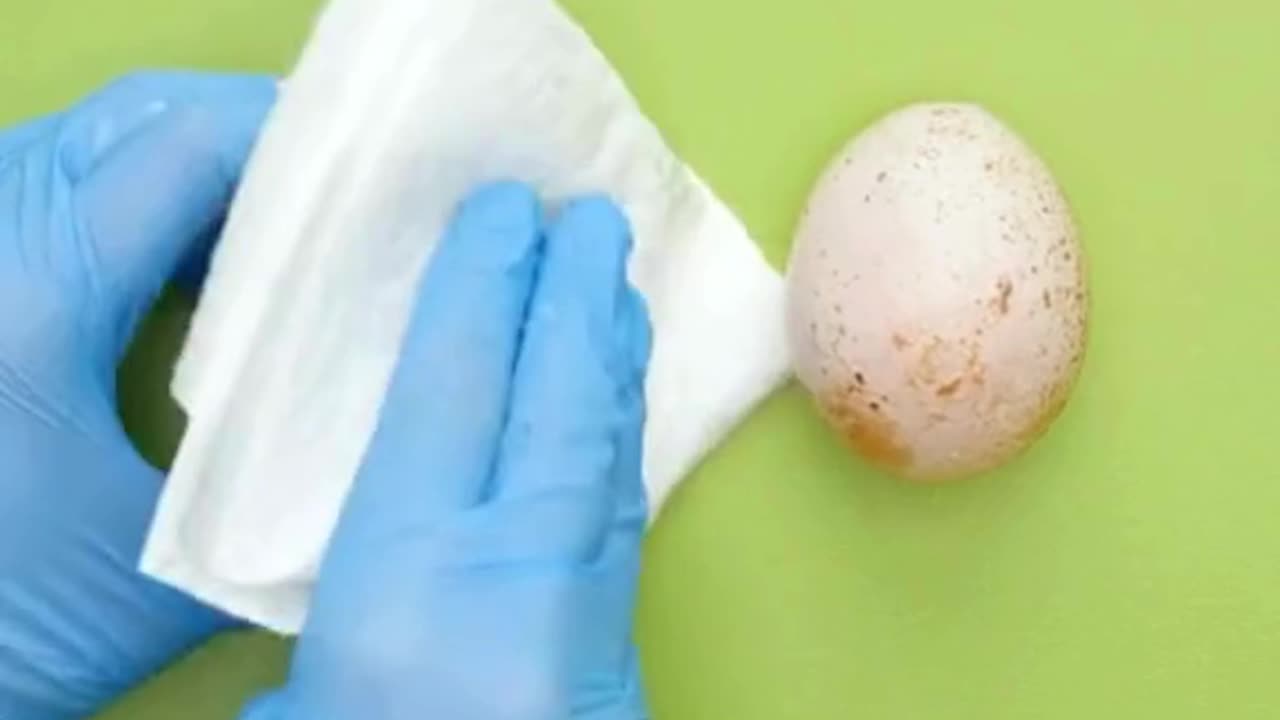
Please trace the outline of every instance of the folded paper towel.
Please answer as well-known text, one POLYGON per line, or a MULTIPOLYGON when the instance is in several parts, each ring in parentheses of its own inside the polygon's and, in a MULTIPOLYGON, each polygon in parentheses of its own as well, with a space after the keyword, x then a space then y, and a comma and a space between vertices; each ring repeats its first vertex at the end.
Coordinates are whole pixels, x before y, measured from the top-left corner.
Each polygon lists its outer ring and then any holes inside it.
POLYGON ((501 179, 530 181, 552 202, 583 192, 606 192, 624 206, 637 237, 629 275, 650 304, 655 337, 644 460, 646 485, 656 508, 680 479, 786 374, 782 280, 766 263, 739 221, 670 150, 585 33, 550 0, 336 0, 326 9, 259 142, 239 191, 172 386, 190 420, 141 561, 144 571, 231 613, 286 634, 299 631, 322 555, 375 424, 423 266, 458 201, 478 183, 501 179))

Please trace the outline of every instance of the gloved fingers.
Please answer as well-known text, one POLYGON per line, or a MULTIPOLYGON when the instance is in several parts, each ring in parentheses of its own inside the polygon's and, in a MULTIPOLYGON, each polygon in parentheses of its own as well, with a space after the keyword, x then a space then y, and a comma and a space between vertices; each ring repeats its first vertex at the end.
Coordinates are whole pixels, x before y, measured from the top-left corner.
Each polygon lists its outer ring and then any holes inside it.
POLYGON ((488 485, 509 404, 508 399, 526 311, 542 249, 542 209, 532 189, 512 182, 482 187, 463 203, 425 273, 376 431, 344 511, 335 550, 351 545, 365 552, 383 538, 432 531, 438 523, 477 503, 488 485))
POLYGON ((113 342, 117 357, 125 349, 140 318, 179 267, 195 255, 207 253, 224 218, 249 151, 270 104, 270 92, 258 92, 221 105, 181 106, 160 112, 106 149, 73 191, 77 240, 88 246, 93 287, 99 289, 108 312, 108 342, 113 342))
MULTIPOLYGON (((552 489, 603 486, 610 495, 614 492, 612 474, 626 417, 623 400, 639 380, 636 364, 638 338, 631 320, 633 296, 625 277, 632 236, 627 222, 620 210, 605 198, 591 197, 567 203, 548 233, 545 257, 530 305, 524 340, 517 363, 510 411, 499 456, 492 501, 519 505, 552 489)), ((611 503, 576 512, 576 525, 569 528, 580 535, 579 549, 594 556, 610 524, 611 503)), ((582 497, 595 497, 600 492, 585 492, 582 497)))
POLYGON ((178 71, 153 71, 129 74, 113 81, 80 101, 65 114, 60 122, 58 157, 62 172, 74 184, 88 175, 111 148, 143 126, 168 113, 184 111, 207 111, 218 115, 220 121, 251 125, 249 133, 228 134, 222 142, 238 142, 239 147, 227 147, 225 153, 229 158, 241 160, 228 166, 236 176, 256 136, 262 113, 274 102, 277 83, 269 76, 178 71), (244 108, 240 118, 228 118, 233 108, 244 108))
POLYGON ((523 567, 554 567, 564 570, 580 569, 583 558, 590 558, 598 549, 600 532, 593 529, 606 526, 616 503, 612 489, 605 483, 558 486, 512 502, 489 503, 460 514, 440 526, 432 535, 433 567, 441 569, 468 570, 523 567))

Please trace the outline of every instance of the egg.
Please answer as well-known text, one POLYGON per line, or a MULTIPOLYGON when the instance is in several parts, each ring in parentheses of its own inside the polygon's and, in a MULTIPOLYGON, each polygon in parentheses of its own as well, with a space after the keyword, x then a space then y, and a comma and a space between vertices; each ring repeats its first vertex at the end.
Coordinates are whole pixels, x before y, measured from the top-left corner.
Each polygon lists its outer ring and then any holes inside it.
POLYGON ((1014 458, 1041 436, 1064 407, 1081 367, 1085 351, 1088 304, 1084 257, 1068 202, 1043 161, 1017 135, 982 107, 971 104, 929 103, 909 106, 885 116, 842 149, 817 182, 796 232, 787 278, 787 324, 796 373, 830 423, 865 458, 903 477, 926 481, 954 479, 988 470, 1014 458))

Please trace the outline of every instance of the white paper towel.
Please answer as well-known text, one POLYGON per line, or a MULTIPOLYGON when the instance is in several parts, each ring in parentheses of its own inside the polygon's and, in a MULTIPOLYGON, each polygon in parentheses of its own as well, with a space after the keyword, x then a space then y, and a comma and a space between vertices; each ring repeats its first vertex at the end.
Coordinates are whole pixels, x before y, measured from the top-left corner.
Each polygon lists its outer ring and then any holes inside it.
POLYGON ((645 478, 654 506, 786 374, 782 280, 765 262, 739 221, 668 148, 591 41, 551 0, 334 0, 322 17, 265 129, 234 205, 172 387, 191 421, 165 489, 142 561, 142 570, 241 617, 287 634, 299 630, 321 556, 374 428, 422 268, 458 201, 479 183, 505 178, 531 182, 552 202, 580 192, 606 192, 623 205, 634 227, 636 245, 629 275, 649 302, 656 342, 647 391, 650 419, 645 438, 645 478))

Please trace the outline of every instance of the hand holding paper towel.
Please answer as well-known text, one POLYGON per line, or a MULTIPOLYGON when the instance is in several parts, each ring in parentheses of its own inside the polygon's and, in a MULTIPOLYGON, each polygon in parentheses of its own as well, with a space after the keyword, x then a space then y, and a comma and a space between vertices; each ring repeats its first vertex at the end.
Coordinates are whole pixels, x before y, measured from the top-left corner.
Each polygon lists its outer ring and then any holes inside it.
POLYGON ((222 221, 241 168, 276 92, 271 78, 167 73, 129 76, 69 108, 0 133, 0 718, 7 720, 66 720, 85 717, 230 623, 229 619, 138 573, 136 565, 164 478, 138 454, 121 427, 115 396, 115 370, 139 322, 162 287, 179 268, 200 266, 210 237, 222 221))
POLYGON ((375 436, 361 467, 322 569, 308 622, 295 652, 289 686, 252 707, 246 720, 348 720, 352 718, 486 720, 493 718, 635 720, 646 717, 630 630, 646 506, 640 470, 644 416, 643 381, 650 345, 646 307, 624 278, 630 241, 626 221, 610 203, 599 198, 572 202, 543 232, 542 212, 532 192, 518 185, 495 185, 467 200, 426 272, 375 436))
POLYGON ((767 265, 740 222, 670 150, 585 33, 550 0, 334 0, 323 16, 256 149, 214 263, 173 387, 191 419, 143 557, 143 570, 234 614, 288 634, 303 624, 321 558, 374 429, 409 316, 416 281, 458 200, 479 183, 507 178, 529 181, 555 206, 586 191, 606 193, 622 205, 635 230, 635 252, 628 273, 649 304, 656 339, 646 394, 652 418, 644 437, 643 476, 654 506, 785 376, 782 279, 767 265))

